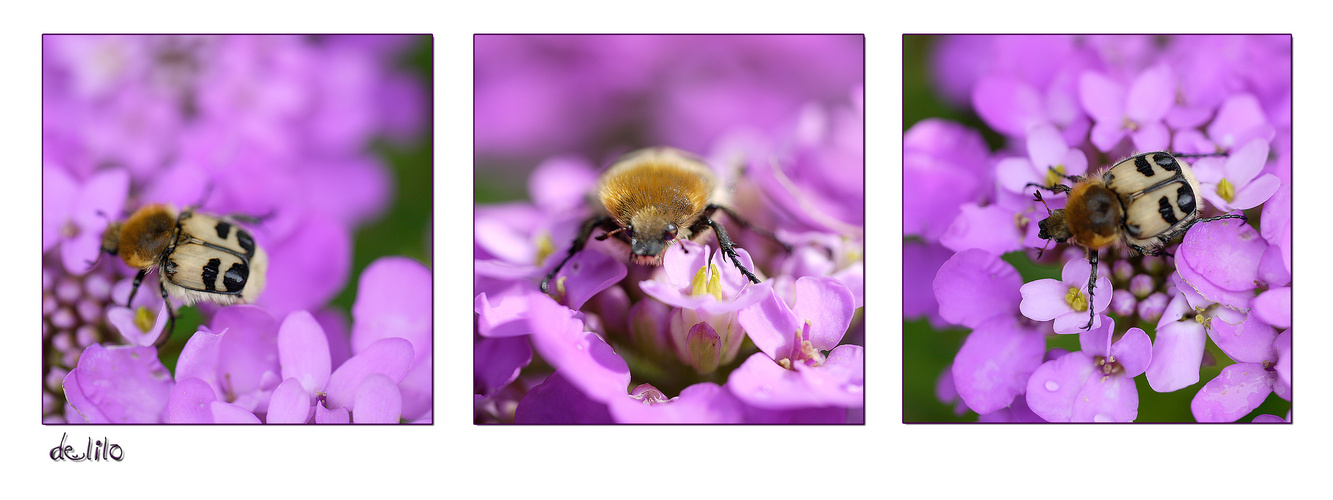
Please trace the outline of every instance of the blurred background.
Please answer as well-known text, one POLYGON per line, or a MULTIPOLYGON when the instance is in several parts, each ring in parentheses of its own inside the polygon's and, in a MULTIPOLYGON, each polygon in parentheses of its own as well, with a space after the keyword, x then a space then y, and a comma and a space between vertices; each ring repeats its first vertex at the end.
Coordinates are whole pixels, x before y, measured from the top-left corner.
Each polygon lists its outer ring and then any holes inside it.
POLYGON ((527 174, 543 160, 556 155, 576 155, 602 168, 621 153, 651 145, 671 146, 704 155, 728 134, 778 135, 793 125, 802 107, 811 104, 844 105, 863 80, 863 38, 859 35, 479 35, 474 37, 474 138, 476 203, 525 199, 527 174))

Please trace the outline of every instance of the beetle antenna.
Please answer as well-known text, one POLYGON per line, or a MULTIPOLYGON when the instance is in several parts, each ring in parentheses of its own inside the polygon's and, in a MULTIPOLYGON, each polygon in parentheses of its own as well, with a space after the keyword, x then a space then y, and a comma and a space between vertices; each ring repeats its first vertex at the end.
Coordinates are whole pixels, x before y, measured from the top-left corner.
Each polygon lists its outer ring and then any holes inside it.
POLYGON ((598 236, 594 237, 597 241, 603 241, 612 236, 622 232, 626 229, 622 227, 619 227, 615 229, 598 236))
POLYGON ((1047 210, 1049 215, 1052 212, 1048 205, 1047 205, 1039 191, 1034 191, 1034 201, 1041 202, 1047 210))
POLYGON ((1179 158, 1196 158, 1201 157, 1228 156, 1229 153, 1225 151, 1218 151, 1211 153, 1168 153, 1173 156, 1179 158))
POLYGON ((1046 240, 1046 244, 1039 248, 1039 252, 1037 257, 1037 261, 1041 259, 1044 252, 1044 250, 1048 248, 1051 242, 1051 240, 1046 240))

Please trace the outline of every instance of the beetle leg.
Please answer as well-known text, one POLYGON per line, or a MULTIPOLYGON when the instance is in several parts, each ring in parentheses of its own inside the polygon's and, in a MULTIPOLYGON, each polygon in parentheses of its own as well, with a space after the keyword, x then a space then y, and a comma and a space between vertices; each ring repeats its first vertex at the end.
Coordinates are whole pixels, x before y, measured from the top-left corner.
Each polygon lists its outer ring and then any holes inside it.
POLYGON ((722 205, 710 204, 704 213, 704 217, 711 217, 712 212, 719 209, 726 213, 729 218, 737 224, 746 229, 760 236, 770 240, 781 246, 787 253, 791 253, 792 249, 791 245, 783 242, 777 238, 775 234, 759 226, 753 224, 742 217, 730 208, 722 205))
POLYGON ((1069 193, 1072 189, 1068 185, 1058 184, 1051 186, 1030 182, 1025 185, 1024 188, 1029 187, 1035 187, 1048 190, 1054 193, 1069 193))
POLYGON ((131 291, 126 303, 126 307, 131 307, 132 302, 134 297, 137 293, 137 291, 146 275, 148 271, 147 269, 140 269, 136 275, 133 282, 131 291))
POLYGON ((1227 219, 1239 219, 1244 223, 1248 223, 1248 218, 1242 213, 1240 214, 1230 214, 1214 217, 1196 219, 1185 225, 1175 230, 1159 236, 1157 238, 1165 244, 1176 237, 1183 234, 1195 225, 1200 223, 1217 221, 1227 219))
POLYGON ((1160 247, 1154 246, 1145 248, 1136 244, 1130 243, 1129 246, 1135 251, 1142 255, 1156 256, 1160 256, 1164 254, 1164 247, 1160 247))
MULTIPOLYGON (((606 229, 607 224, 614 225, 613 219, 607 216, 592 216, 583 223, 579 233, 575 238, 572 243, 568 253, 564 258, 542 281, 540 285, 540 290, 544 293, 548 293, 548 283, 559 271, 575 254, 583 249, 589 237, 595 228, 602 227, 606 229)), ((616 227, 606 230, 611 231, 621 228, 616 227)))
POLYGON ((161 348, 169 338, 174 328, 175 315, 171 305, 169 297, 165 286, 161 286, 160 290, 168 316, 168 321, 163 330, 159 335, 153 345, 157 348, 161 348))
POLYGON ((1091 330, 1096 314, 1093 301, 1095 285, 1097 276, 1098 258, 1098 251, 1091 249, 1088 250, 1091 270, 1088 286, 1088 301, 1087 305, 1089 310, 1090 317, 1088 323, 1083 330, 1091 330))
POLYGON ((718 241, 719 245, 725 256, 730 258, 736 267, 752 282, 756 284, 760 283, 760 280, 738 260, 738 255, 730 238, 725 230, 721 225, 711 218, 705 218, 706 222, 714 231, 718 241))
POLYGON ((257 226, 270 219, 276 214, 276 210, 270 209, 270 211, 261 216, 254 216, 243 214, 230 214, 221 218, 225 219, 230 219, 234 221, 238 221, 253 226, 257 226))
POLYGON ((1081 182, 1085 179, 1083 176, 1077 175, 1071 175, 1062 173, 1052 166, 1053 167, 1048 167, 1048 170, 1063 178, 1070 180, 1076 183, 1081 182))

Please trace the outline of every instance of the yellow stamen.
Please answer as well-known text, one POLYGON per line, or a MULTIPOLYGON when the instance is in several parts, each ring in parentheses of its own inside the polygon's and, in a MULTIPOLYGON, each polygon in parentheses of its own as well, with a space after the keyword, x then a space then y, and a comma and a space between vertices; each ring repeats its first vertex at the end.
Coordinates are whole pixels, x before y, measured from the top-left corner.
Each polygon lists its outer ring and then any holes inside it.
POLYGON ((1227 202, 1230 203, 1235 199, 1235 187, 1228 179, 1224 178, 1219 181, 1216 190, 1217 194, 1227 202))
POLYGON ((536 264, 539 268, 544 262, 555 250, 553 241, 549 233, 543 232, 536 240, 537 247, 536 264))
POLYGON ((1050 186, 1060 185, 1063 180, 1063 175, 1066 173, 1064 165, 1057 165, 1047 170, 1045 181, 1045 185, 1050 186))
POLYGON ((1067 293, 1065 301, 1073 311, 1086 311, 1088 307, 1087 301, 1080 289, 1071 287, 1067 293))
POLYGON ((708 264, 698 270, 692 279, 691 284, 691 290, 690 294, 694 296, 703 295, 711 295, 719 301, 723 300, 719 267, 714 264, 708 264))
POLYGON ((721 285, 720 271, 718 266, 710 264, 708 267, 710 268, 710 281, 708 285, 708 293, 712 295, 716 300, 721 301, 723 300, 721 285))
POLYGON ((146 332, 150 331, 156 323, 156 315, 144 307, 139 307, 135 312, 134 323, 135 327, 141 331, 146 332))

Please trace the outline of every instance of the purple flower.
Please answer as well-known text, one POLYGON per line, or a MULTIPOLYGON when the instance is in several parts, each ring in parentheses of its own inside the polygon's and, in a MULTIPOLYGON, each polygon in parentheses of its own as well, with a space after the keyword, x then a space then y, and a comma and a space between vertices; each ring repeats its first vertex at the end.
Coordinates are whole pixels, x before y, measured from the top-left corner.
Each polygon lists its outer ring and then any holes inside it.
POLYGON ((764 354, 755 353, 730 375, 727 384, 735 396, 747 404, 761 408, 785 410, 818 407, 859 407, 864 405, 864 347, 852 345, 845 345, 835 348, 821 364, 814 366, 804 363, 793 363, 793 369, 786 368, 764 354))
POLYGON ((1172 392, 1199 382, 1199 370, 1204 354, 1206 336, 1204 323, 1197 321, 1196 312, 1190 306, 1184 295, 1175 295, 1157 324, 1156 337, 1153 343, 1153 356, 1146 370, 1146 378, 1151 388, 1157 392, 1172 392))
POLYGON ((154 349, 150 347, 117 346, 106 347, 93 343, 80 357, 78 366, 65 377, 63 386, 72 411, 66 415, 69 423, 156 423, 162 421, 162 415, 174 385, 171 376, 158 360, 154 349))
POLYGON ((628 397, 615 399, 608 407, 617 422, 632 423, 744 423, 745 405, 726 388, 710 382, 704 382, 683 388, 678 396, 669 398, 652 386, 645 384, 635 388, 628 397))
POLYGON ((43 166, 43 253, 49 251, 59 243, 62 262, 66 270, 73 274, 83 274, 90 270, 98 260, 101 252, 102 234, 113 217, 118 219, 129 189, 129 176, 122 170, 108 170, 97 173, 81 185, 60 167, 43 166))
POLYGON ((1254 139, 1225 158, 1202 158, 1194 164, 1194 171, 1204 190, 1201 194, 1212 205, 1226 212, 1253 208, 1266 201, 1276 192, 1280 183, 1279 179, 1273 174, 1260 174, 1268 155, 1268 142, 1258 139, 1254 139))
POLYGON ((1262 292, 1251 301, 1251 313, 1264 323, 1280 329, 1291 327, 1292 300, 1290 287, 1281 287, 1262 292))
POLYGON ((903 137, 904 159, 904 184, 913 188, 904 192, 904 235, 919 235, 930 241, 937 241, 959 213, 962 205, 986 192, 984 182, 989 152, 980 134, 961 125, 941 120, 924 120, 905 132, 903 137))
MULTIPOLYGON (((666 249, 661 273, 658 279, 641 282, 640 286, 646 294, 672 306, 699 310, 714 314, 723 314, 738 310, 763 299, 765 292, 773 286, 766 280, 756 285, 749 282, 720 250, 711 253, 708 246, 685 241, 666 249)), ((738 258, 749 269, 756 269, 746 250, 737 247, 738 258)))
POLYGON ((1291 231, 1292 208, 1291 201, 1291 189, 1289 184, 1283 184, 1264 206, 1261 214, 1260 231, 1266 241, 1270 244, 1280 248, 1282 261, 1289 274, 1291 269, 1291 247, 1293 243, 1291 231))
POLYGON ((972 203, 961 205, 961 212, 938 241, 946 247, 957 252, 974 248, 981 249, 997 255, 1023 248, 1024 235, 1017 225, 1017 212, 999 205, 980 207, 972 203))
POLYGON ((1275 129, 1269 122, 1258 100, 1252 95, 1242 93, 1230 96, 1222 103, 1216 115, 1206 130, 1206 136, 1193 129, 1184 129, 1175 140, 1175 144, 1182 152, 1199 153, 1210 153, 1216 151, 1232 151, 1257 139, 1266 143, 1274 138, 1275 129))
POLYGON ((999 257, 984 250, 972 249, 955 254, 941 266, 933 281, 934 294, 939 304, 939 313, 941 318, 951 323, 976 328, 979 324, 993 316, 1012 314, 1022 299, 1016 289, 1023 282, 1013 266, 1003 261, 999 257))
POLYGON ((418 261, 404 257, 384 257, 371 263, 360 276, 357 291, 357 299, 352 308, 353 321, 351 336, 352 353, 359 354, 381 339, 402 338, 410 342, 414 356, 410 369, 402 380, 395 380, 396 390, 401 391, 402 417, 407 420, 415 420, 429 413, 432 399, 432 344, 431 271, 418 261))
POLYGON ((1152 347, 1146 332, 1137 328, 1130 328, 1119 341, 1111 342, 1115 322, 1107 320, 1104 326, 1080 334, 1081 351, 1075 351, 1043 364, 1032 375, 1028 382, 1026 393, 1028 406, 1040 417, 1051 422, 1131 422, 1137 418, 1139 398, 1133 379, 1145 371, 1152 357, 1152 347))
POLYGON ((1162 121, 1170 110, 1174 100, 1174 74, 1169 65, 1159 64, 1138 74, 1128 88, 1103 74, 1092 72, 1084 73, 1079 83, 1081 103, 1095 122, 1091 132, 1091 141, 1100 151, 1110 151, 1127 135, 1132 138, 1136 151, 1153 151, 1165 149, 1169 142, 1169 131, 1162 121))
POLYGON ((1067 182, 1055 174, 1052 169, 1064 175, 1084 175, 1088 169, 1088 162, 1085 154, 1078 149, 1069 147, 1056 128, 1048 124, 1037 125, 1027 131, 1026 140, 1027 157, 1013 157, 1000 160, 995 167, 998 183, 1007 190, 1013 193, 1027 193, 1027 183, 1035 183, 1047 186, 1067 182))
POLYGON ((557 370, 544 381, 527 392, 518 403, 514 416, 514 422, 521 424, 605 424, 614 422, 607 404, 591 399, 557 370))
POLYGON ((133 345, 144 346, 152 346, 159 337, 168 320, 167 305, 160 294, 159 281, 155 273, 143 282, 129 307, 123 307, 115 304, 127 303, 133 286, 133 278, 126 278, 117 283, 112 292, 113 305, 106 311, 107 320, 115 327, 124 339, 133 345))
POLYGON ((1014 316, 995 315, 977 325, 959 350, 953 361, 951 371, 957 393, 970 409, 982 415, 1008 408, 1016 397, 1023 394, 1028 384, 1029 375, 1041 364, 1045 344, 1042 334, 1019 323, 1014 316))
MULTIPOLYGON (((863 111, 860 105, 826 108, 813 103, 804 106, 794 127, 794 145, 769 155, 753 155, 745 171, 765 196, 777 217, 772 226, 794 231, 808 230, 859 236, 859 227, 863 225, 864 187, 863 173, 857 169, 863 162, 863 111)), ((853 95, 854 104, 862 101, 861 90, 858 86, 853 95)))
MULTIPOLYGON (((1022 300, 1018 307, 1024 316, 1037 321, 1054 321, 1054 332, 1063 334, 1083 332, 1089 320, 1089 304, 1088 283, 1091 266, 1086 260, 1076 259, 1066 263, 1062 271, 1062 280, 1043 279, 1024 284, 1020 289, 1022 300)), ((1100 327, 1101 313, 1110 305, 1112 293, 1109 279, 1099 272, 1095 290, 1091 298, 1092 329, 1100 327)))
POLYGON ((256 306, 243 305, 223 308, 216 314, 207 331, 201 330, 193 335, 182 350, 175 372, 175 379, 198 378, 210 387, 218 401, 235 404, 248 411, 264 414, 272 391, 281 381, 277 339, 279 323, 269 312, 256 306))
POLYGON ((545 360, 562 373, 565 378, 590 399, 604 403, 614 398, 625 396, 630 379, 629 367, 625 361, 606 341, 594 334, 585 330, 584 322, 574 317, 575 312, 550 300, 533 300, 527 321, 532 332, 531 338, 534 348, 545 360))
POLYGON ((939 315, 939 305, 935 298, 933 284, 936 275, 943 264, 955 254, 951 251, 938 245, 921 242, 905 242, 903 246, 903 315, 907 318, 926 316, 934 326, 940 327, 945 324, 939 315))
POLYGON ((1177 251, 1177 270, 1188 286, 1206 299, 1239 310, 1248 308, 1257 277, 1260 259, 1268 246, 1252 227, 1235 220, 1224 220, 1196 225, 1186 235, 1177 251))
POLYGON ((1225 367, 1217 377, 1207 383, 1196 395, 1191 404, 1191 409, 1196 419, 1201 422, 1234 422, 1259 406, 1272 391, 1278 376, 1275 372, 1258 363, 1238 363, 1225 367))
POLYGON ((817 366, 823 359, 819 352, 833 349, 842 338, 850 323, 855 307, 850 292, 837 280, 830 278, 802 277, 796 281, 793 303, 791 308, 774 293, 755 304, 739 311, 739 320, 756 346, 775 361, 789 365, 800 363, 817 366))

